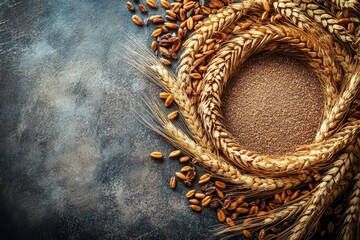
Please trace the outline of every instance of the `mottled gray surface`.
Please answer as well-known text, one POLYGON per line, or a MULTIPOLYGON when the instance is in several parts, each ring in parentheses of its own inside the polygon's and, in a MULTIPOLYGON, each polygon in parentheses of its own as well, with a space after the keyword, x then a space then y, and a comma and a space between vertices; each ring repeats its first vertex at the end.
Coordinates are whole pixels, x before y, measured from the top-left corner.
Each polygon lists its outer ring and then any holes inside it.
POLYGON ((134 26, 131 21, 131 15, 124 6, 125 1, 76 1, 56 0, 44 1, 38 0, 20 1, 10 0, 1 2, 0 11, 1 106, 0 111, 1 136, 0 189, 0 239, 194 239, 204 239, 210 236, 209 226, 216 224, 215 214, 206 211, 200 215, 189 211, 184 194, 187 190, 182 185, 176 192, 167 188, 169 177, 182 166, 174 160, 155 161, 148 158, 148 153, 156 149, 167 153, 173 149, 167 142, 137 121, 131 103, 144 93, 158 94, 159 89, 120 61, 119 44, 124 42, 126 32, 140 39, 150 42, 148 31, 134 26))

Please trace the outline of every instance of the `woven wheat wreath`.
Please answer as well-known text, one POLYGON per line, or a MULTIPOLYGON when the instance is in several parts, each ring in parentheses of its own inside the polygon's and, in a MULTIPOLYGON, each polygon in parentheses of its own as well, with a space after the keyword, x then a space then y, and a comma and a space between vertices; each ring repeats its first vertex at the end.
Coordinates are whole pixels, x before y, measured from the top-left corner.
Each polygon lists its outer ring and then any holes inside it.
MULTIPOLYGON (((318 221, 332 202, 347 189, 352 188, 339 235, 340 239, 359 239, 360 179, 359 167, 360 139, 358 135, 360 127, 359 113, 360 57, 357 34, 350 34, 336 18, 309 0, 282 0, 276 1, 248 0, 240 3, 235 3, 210 16, 205 22, 203 27, 196 31, 184 44, 183 52, 176 76, 150 55, 145 58, 133 51, 130 57, 134 65, 172 95, 185 121, 187 131, 169 120, 158 105, 152 105, 151 109, 159 125, 149 124, 152 128, 166 138, 175 146, 193 158, 214 177, 234 185, 228 191, 228 195, 235 199, 243 193, 255 199, 269 197, 286 189, 295 189, 313 181, 316 174, 321 176, 316 187, 299 198, 294 199, 261 215, 254 215, 249 222, 244 217, 236 219, 236 225, 218 231, 226 237, 240 233, 244 230, 253 232, 263 229, 267 230, 286 221, 290 223, 282 232, 268 237, 283 239, 307 239, 318 226, 318 221), (298 147, 295 152, 282 156, 264 156, 245 149, 240 145, 225 127, 221 110, 221 95, 227 82, 238 68, 252 55, 264 51, 278 51, 306 61, 318 76, 323 86, 325 99, 322 122, 312 144, 298 147), (191 79, 191 74, 201 62, 195 57, 205 45, 222 32, 228 36, 219 50, 213 53, 201 80, 195 85, 191 79)), ((331 0, 341 8, 348 8, 358 14, 358 1, 331 0)), ((260 232, 259 238, 263 237, 260 232)))

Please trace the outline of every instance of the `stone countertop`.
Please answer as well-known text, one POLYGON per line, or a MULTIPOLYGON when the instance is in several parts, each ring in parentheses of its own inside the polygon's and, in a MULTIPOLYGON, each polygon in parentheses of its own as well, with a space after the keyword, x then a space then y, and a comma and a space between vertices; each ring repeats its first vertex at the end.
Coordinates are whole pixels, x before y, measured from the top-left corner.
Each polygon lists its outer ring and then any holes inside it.
POLYGON ((189 209, 185 194, 187 190, 181 183, 175 192, 168 187, 168 180, 176 170, 181 168, 181 164, 172 160, 154 161, 147 156, 152 151, 157 150, 167 153, 173 150, 172 146, 137 120, 135 105, 142 95, 157 96, 160 90, 140 74, 121 61, 120 46, 133 37, 140 39, 149 45, 151 28, 139 28, 131 22, 131 13, 125 8, 125 1, 100 1, 82 0, 76 1, 56 0, 7 0, 0 5, 0 71, 1 75, 0 136, 0 239, 211 239, 211 227, 217 224, 216 215, 208 209, 197 215, 189 209))

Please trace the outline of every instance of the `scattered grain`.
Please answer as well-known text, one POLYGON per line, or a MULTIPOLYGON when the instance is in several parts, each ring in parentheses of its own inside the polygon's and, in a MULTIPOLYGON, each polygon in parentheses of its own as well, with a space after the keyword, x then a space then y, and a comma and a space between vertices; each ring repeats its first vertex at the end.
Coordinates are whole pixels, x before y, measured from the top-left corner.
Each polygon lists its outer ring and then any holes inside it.
POLYGON ((230 210, 231 211, 236 209, 238 205, 236 201, 232 202, 231 201, 230 207, 229 205, 228 210, 230 210))
POLYGON ((205 173, 207 174, 202 175, 199 180, 198 183, 200 184, 208 182, 211 178, 211 174, 205 173))
POLYGON ((234 227, 235 226, 235 222, 229 217, 226 217, 226 221, 227 223, 230 227, 234 227))
POLYGON ((149 17, 150 22, 151 21, 155 21, 153 20, 158 19, 160 18, 161 20, 162 16, 160 15, 153 15, 149 17))
POLYGON ((216 192, 218 196, 222 199, 224 198, 224 194, 223 193, 220 189, 216 188, 216 192))
POLYGON ((177 118, 179 114, 178 111, 175 111, 171 112, 169 115, 168 113, 168 118, 171 120, 173 120, 177 118))
POLYGON ((175 189, 177 184, 176 183, 176 179, 173 175, 170 179, 169 186, 170 184, 170 188, 175 189))
POLYGON ((166 100, 165 102, 165 106, 168 107, 173 103, 174 99, 172 95, 169 95, 166 100))
POLYGON ((192 30, 194 26, 194 22, 192 18, 193 17, 191 17, 187 19, 186 23, 187 29, 192 30))
POLYGON ((186 176, 182 173, 181 172, 177 172, 175 173, 176 177, 177 177, 182 180, 186 180, 186 176))
POLYGON ((220 209, 219 211, 218 209, 217 216, 217 217, 220 222, 224 222, 226 218, 225 213, 220 209))
POLYGON ((327 226, 327 229, 330 234, 333 233, 334 229, 334 224, 331 222, 329 222, 327 226))
POLYGON ((170 93, 165 92, 161 92, 159 95, 161 99, 167 99, 168 96, 170 96, 170 93))
POLYGON ((205 198, 206 195, 203 193, 195 193, 195 198, 197 198, 201 199, 205 198))
POLYGON ((158 36, 162 33, 162 29, 161 28, 157 28, 159 29, 154 30, 151 35, 151 37, 155 37, 154 38, 158 36))
POLYGON ((212 198, 211 196, 206 196, 206 197, 202 199, 202 205, 205 206, 209 205, 212 198))
POLYGON ((221 189, 225 189, 226 188, 226 184, 224 182, 220 181, 215 181, 216 188, 217 187, 221 189))
POLYGON ((154 152, 150 153, 150 156, 153 158, 159 159, 163 158, 163 154, 160 152, 154 152))
POLYGON ((199 205, 200 203, 198 199, 192 198, 193 199, 189 199, 189 203, 193 205, 199 205))
POLYGON ((156 9, 157 7, 157 5, 155 1, 153 0, 146 0, 147 5, 151 7, 152 8, 156 9))
POLYGON ((236 210, 236 212, 241 213, 248 213, 249 211, 249 209, 244 207, 238 207, 236 210))
POLYGON ((296 190, 298 191, 294 191, 296 192, 291 195, 291 200, 293 200, 299 196, 300 192, 300 190, 296 190))
POLYGON ((252 206, 249 211, 248 214, 248 215, 252 215, 255 214, 256 206, 252 206))
POLYGON ((155 41, 154 40, 151 44, 151 49, 154 51, 158 50, 157 49, 157 42, 155 41))
POLYGON ((192 168, 189 166, 185 166, 179 171, 182 172, 187 172, 192 168))
POLYGON ((143 22, 139 16, 135 15, 133 15, 132 18, 133 22, 137 25, 139 26, 143 26, 143 22))
POLYGON ((134 7, 133 3, 132 3, 128 1, 127 4, 127 8, 131 11, 135 11, 135 7, 134 7))
POLYGON ((284 204, 286 204, 291 201, 291 196, 287 196, 285 200, 284 199, 284 204))
POLYGON ((251 218, 247 218, 243 221, 243 225, 245 225, 250 223, 254 220, 251 218))
POLYGON ((181 41, 179 40, 177 40, 177 42, 176 40, 172 46, 172 50, 176 52, 180 49, 181 45, 181 41))
POLYGON ((287 196, 292 196, 293 193, 291 189, 287 189, 286 192, 287 196))
POLYGON ((274 198, 277 203, 281 203, 282 202, 281 197, 279 194, 275 194, 274 198))
POLYGON ((179 159, 180 162, 185 163, 189 161, 190 159, 190 157, 186 156, 184 156, 179 159))
POLYGON ((189 191, 188 191, 186 195, 187 198, 190 198, 194 196, 196 192, 196 191, 197 190, 193 189, 189 191))
POLYGON ((259 233, 258 238, 259 239, 264 239, 265 237, 266 232, 265 231, 263 228, 259 233))
POLYGON ((181 154, 181 150, 175 150, 173 151, 169 154, 170 159, 171 158, 177 157, 181 154))
POLYGON ((160 2, 162 7, 166 9, 169 9, 171 6, 169 2, 165 0, 161 0, 160 2))
MULTIPOLYGON (((138 7, 141 13, 146 14, 148 12, 146 6, 142 5, 144 4, 139 4, 138 7)), ((151 20, 150 17, 149 20, 151 20)))
POLYGON ((196 170, 195 172, 194 168, 193 168, 189 170, 186 175, 186 180, 191 182, 192 181, 194 180, 196 175, 196 170))
POLYGON ((198 205, 190 205, 189 207, 194 211, 199 212, 203 209, 198 205))
POLYGON ((169 28, 172 29, 177 29, 178 27, 179 26, 175 23, 169 22, 165 22, 164 25, 169 28))
POLYGON ((247 230, 243 230, 242 233, 245 237, 251 238, 252 237, 252 233, 251 232, 247 230))

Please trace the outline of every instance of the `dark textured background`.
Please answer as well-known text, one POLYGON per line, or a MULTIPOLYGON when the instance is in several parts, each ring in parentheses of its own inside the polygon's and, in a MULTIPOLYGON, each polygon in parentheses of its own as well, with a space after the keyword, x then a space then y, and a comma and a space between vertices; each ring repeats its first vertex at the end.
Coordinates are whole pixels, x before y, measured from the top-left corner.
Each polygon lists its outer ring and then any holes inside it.
POLYGON ((184 186, 175 192, 168 188, 169 177, 182 166, 174 160, 154 161, 148 157, 149 152, 159 150, 168 153, 173 149, 167 142, 137 121, 130 103, 146 92, 158 95, 159 89, 120 61, 119 48, 127 33, 150 43, 149 29, 142 29, 132 25, 130 12, 125 8, 125 1, 69 1, 65 0, 41 1, 26 1, 3 1, 0 7, 1 93, 0 122, 1 126, 0 205, 0 239, 116 239, 125 238, 140 239, 159 238, 163 239, 202 238, 209 236, 208 226, 216 223, 214 215, 192 213, 187 207, 184 186))
POLYGON ((133 25, 124 1, 58 0, 40 1, 3 0, 0 4, 0 85, 0 127, 0 239, 211 239, 210 227, 217 223, 215 214, 205 209, 201 215, 189 211, 184 195, 187 189, 181 185, 175 192, 168 187, 169 177, 182 166, 174 160, 155 161, 148 158, 148 153, 157 150, 168 153, 173 149, 167 142, 137 121, 131 102, 136 102, 139 97, 145 93, 157 95, 160 90, 122 62, 119 53, 120 44, 125 43, 125 32, 150 44, 149 33, 152 28, 144 30, 133 25))

